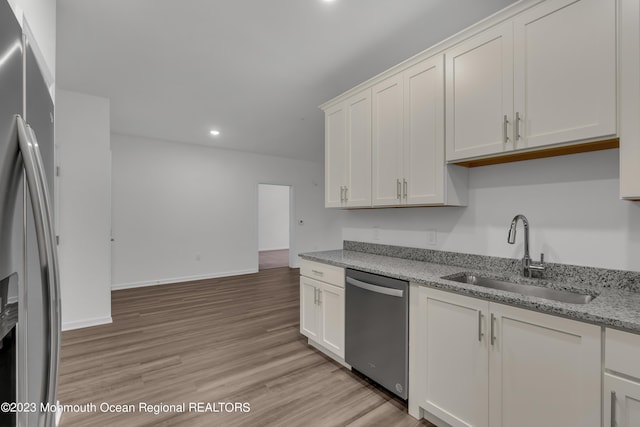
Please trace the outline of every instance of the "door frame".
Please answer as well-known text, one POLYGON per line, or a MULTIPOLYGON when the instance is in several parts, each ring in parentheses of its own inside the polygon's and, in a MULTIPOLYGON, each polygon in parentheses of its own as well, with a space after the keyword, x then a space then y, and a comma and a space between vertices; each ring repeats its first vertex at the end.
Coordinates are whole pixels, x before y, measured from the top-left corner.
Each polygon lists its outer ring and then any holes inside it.
POLYGON ((259 272, 259 251, 260 253, 259 241, 260 223, 259 225, 260 207, 259 199, 260 193, 260 185, 266 185, 289 187, 289 255, 288 264, 289 268, 295 268, 296 266, 294 261, 297 256, 297 251, 295 245, 295 208, 294 198, 295 192, 295 188, 293 184, 276 181, 259 181, 256 186, 256 195, 255 193, 256 206, 255 225, 256 223, 255 258, 255 271, 259 272))

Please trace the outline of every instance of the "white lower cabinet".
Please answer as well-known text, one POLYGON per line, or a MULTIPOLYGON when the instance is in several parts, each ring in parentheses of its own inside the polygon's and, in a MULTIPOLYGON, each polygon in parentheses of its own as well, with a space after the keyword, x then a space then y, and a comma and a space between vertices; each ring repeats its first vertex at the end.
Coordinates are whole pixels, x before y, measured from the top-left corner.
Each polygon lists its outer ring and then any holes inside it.
POLYGON ((601 327, 558 317, 498 304, 490 303, 490 321, 494 319, 494 342, 490 349, 490 426, 551 426, 578 427, 599 426, 601 418, 600 402, 601 390, 601 327))
MULTIPOLYGON (((301 268, 302 273, 306 270, 312 271, 324 277, 331 277, 333 270, 342 270, 341 283, 339 279, 334 283, 325 282, 301 275, 300 280, 300 333, 308 337, 310 342, 327 354, 340 362, 344 364, 345 306, 344 281, 344 269, 316 263, 311 263, 315 268, 301 268)), ((304 266, 310 264, 306 260, 304 266)))
POLYGON ((318 301, 320 324, 320 343, 340 357, 344 359, 345 315, 345 292, 343 288, 323 283, 322 282, 318 292, 318 301))
POLYGON ((344 289, 336 286, 301 276, 300 281, 300 300, 301 318, 300 327, 301 333, 324 347, 344 359, 344 289))
POLYGON ((604 380, 604 425, 612 427, 635 427, 640 426, 640 383, 632 380, 605 373, 604 380))
POLYGON ((601 394, 601 327, 416 285, 411 286, 411 326, 412 332, 409 412, 416 417, 424 417, 439 425, 463 426, 520 427, 532 426, 595 427, 601 424, 600 398, 601 394))
POLYGON ((640 362, 640 335, 609 329, 605 330, 605 366, 603 404, 604 412, 604 427, 633 427, 640 426, 640 362))
POLYGON ((320 333, 320 323, 319 312, 317 303, 318 281, 301 276, 300 281, 300 333, 315 341, 319 341, 320 333))
MULTIPOLYGON (((415 383, 416 389, 410 388, 410 407, 412 406, 412 398, 417 394, 417 404, 423 409, 452 425, 487 427, 489 419, 488 373, 489 361, 485 319, 489 302, 454 294, 441 292, 419 287, 419 302, 417 310, 410 309, 410 313, 417 313, 418 321, 414 329, 417 334, 416 375, 410 374, 410 387, 415 383)), ((411 288, 411 299, 416 295, 411 288)), ((412 352, 409 359, 414 359, 412 352)))

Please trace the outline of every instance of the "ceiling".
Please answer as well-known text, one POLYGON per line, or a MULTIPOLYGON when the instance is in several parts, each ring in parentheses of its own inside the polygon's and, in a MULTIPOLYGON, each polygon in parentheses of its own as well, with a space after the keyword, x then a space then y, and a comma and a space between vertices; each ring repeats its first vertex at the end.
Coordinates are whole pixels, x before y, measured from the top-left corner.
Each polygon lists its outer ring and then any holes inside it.
POLYGON ((318 0, 58 0, 57 19, 57 88, 109 98, 111 102, 111 131, 117 133, 187 143, 191 143, 314 161, 322 161, 324 136, 323 115, 317 106, 515 1, 513 0, 336 0, 330 3, 318 0), (213 138, 208 131, 219 128, 221 135, 213 138))

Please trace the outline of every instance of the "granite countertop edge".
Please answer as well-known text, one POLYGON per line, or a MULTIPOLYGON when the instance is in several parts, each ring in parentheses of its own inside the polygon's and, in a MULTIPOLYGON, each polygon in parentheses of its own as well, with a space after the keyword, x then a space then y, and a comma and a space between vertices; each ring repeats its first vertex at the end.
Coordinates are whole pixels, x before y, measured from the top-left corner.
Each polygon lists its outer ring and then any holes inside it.
MULTIPOLYGON (((301 259, 319 262, 344 268, 350 268, 404 280, 428 287, 456 293, 508 305, 554 315, 580 321, 640 334, 640 293, 626 290, 598 286, 598 284, 586 284, 566 286, 549 282, 544 285, 555 288, 582 291, 597 295, 589 304, 569 304, 525 295, 446 280, 441 277, 467 272, 478 273, 496 277, 505 277, 498 272, 411 260, 346 250, 333 250, 300 254, 301 259)), ((512 280, 518 281, 517 277, 512 280)))

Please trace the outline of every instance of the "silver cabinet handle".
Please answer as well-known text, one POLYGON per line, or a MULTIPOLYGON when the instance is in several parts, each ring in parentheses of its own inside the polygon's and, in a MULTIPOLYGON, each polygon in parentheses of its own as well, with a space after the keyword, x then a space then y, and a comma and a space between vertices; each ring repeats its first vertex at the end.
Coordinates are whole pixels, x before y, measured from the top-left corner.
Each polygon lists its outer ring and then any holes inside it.
POLYGON ((397 199, 401 200, 401 183, 400 179, 397 179, 397 199))
POLYGON ((344 189, 344 202, 347 203, 348 201, 348 186, 345 186, 344 189))
POLYGON ((317 300, 317 304, 320 305, 322 304, 321 295, 322 297, 322 291, 319 289, 317 289, 317 296, 318 294, 317 300))
POLYGON ((503 143, 506 144, 509 142, 508 130, 508 126, 509 122, 507 116, 508 115, 504 115, 503 122, 503 143))
POLYGON ((406 179, 403 179, 403 197, 406 201, 407 197, 407 192, 408 184, 406 179))
POLYGON ((515 115, 514 126, 514 142, 517 142, 520 138, 520 120, 521 120, 519 111, 518 113, 517 111, 515 115))
MULTIPOLYGON (((41 386, 41 401, 53 405, 57 403, 56 394, 60 345, 60 323, 59 272, 57 254, 51 214, 51 206, 45 172, 36 137, 32 130, 23 120, 20 116, 16 116, 18 131, 18 141, 24 165, 24 171, 32 204, 41 271, 45 327, 43 337, 44 350, 43 355, 43 380, 41 386)), ((45 425, 55 425, 55 413, 49 411, 43 415, 45 425)))
POLYGON ((482 311, 479 310, 478 313, 478 340, 481 342, 484 335, 482 331, 482 322, 484 315, 483 317, 482 311))
POLYGON ((615 391, 611 391, 611 410, 610 408, 611 413, 610 426, 612 427, 616 427, 617 423, 616 418, 616 393, 615 391))
POLYGON ((318 289, 314 287, 314 305, 317 305, 317 293, 318 289))
POLYGON ((342 204, 344 201, 344 186, 341 186, 340 189, 340 200, 342 204))
POLYGON ((312 273, 319 276, 323 276, 324 274, 324 272, 317 270, 311 269, 312 273))
POLYGON ((351 277, 346 277, 346 283, 368 291, 401 298, 404 294, 403 290, 381 286, 375 285, 368 283, 360 281, 351 277))
POLYGON ((491 343, 492 347, 494 345, 496 340, 495 333, 494 322, 495 324, 495 316, 492 312, 491 317, 491 323, 491 343))

